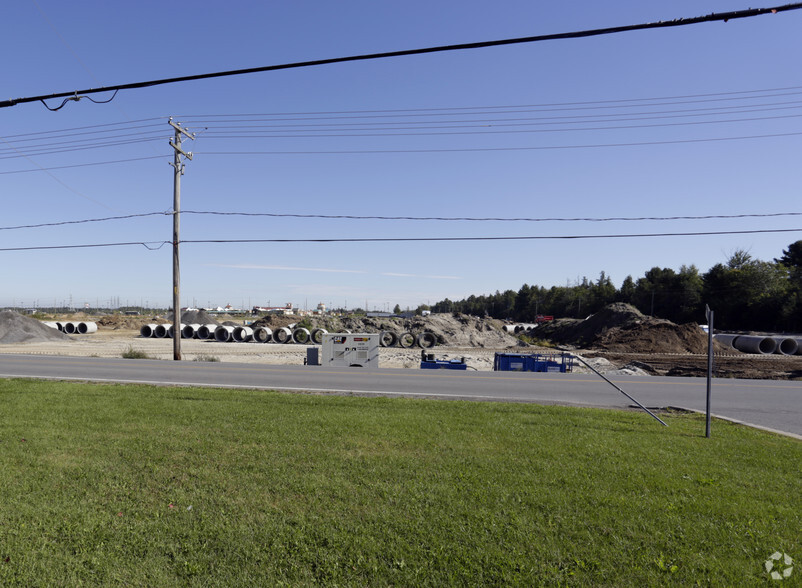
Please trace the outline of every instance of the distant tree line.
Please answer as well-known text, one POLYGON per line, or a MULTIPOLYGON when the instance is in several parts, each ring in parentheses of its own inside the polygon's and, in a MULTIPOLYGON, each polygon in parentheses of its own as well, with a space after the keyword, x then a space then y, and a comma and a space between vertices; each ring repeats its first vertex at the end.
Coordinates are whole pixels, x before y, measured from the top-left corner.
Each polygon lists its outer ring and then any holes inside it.
POLYGON ((576 284, 549 288, 525 284, 517 291, 509 290, 488 295, 472 295, 461 301, 442 300, 431 306, 432 312, 455 312, 523 322, 534 322, 537 315, 583 318, 614 302, 628 302, 645 314, 670 320, 676 323, 705 322, 705 304, 715 311, 715 327, 719 329, 740 330, 767 330, 781 332, 799 332, 802 328, 802 240, 790 244, 781 257, 770 262, 755 259, 745 250, 736 250, 725 263, 718 263, 702 275, 694 265, 680 267, 678 271, 668 268, 654 267, 636 280, 629 275, 617 289, 603 270, 595 281, 584 278, 576 284))

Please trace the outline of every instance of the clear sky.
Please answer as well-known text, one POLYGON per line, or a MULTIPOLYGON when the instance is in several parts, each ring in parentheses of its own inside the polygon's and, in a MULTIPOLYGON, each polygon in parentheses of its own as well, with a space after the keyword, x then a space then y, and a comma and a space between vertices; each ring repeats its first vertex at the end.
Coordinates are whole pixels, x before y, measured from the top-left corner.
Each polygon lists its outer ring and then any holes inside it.
MULTIPOLYGON (((0 306, 141 304, 168 306, 172 295, 172 250, 172 219, 165 214, 119 220, 19 229, 9 227, 171 211, 173 184, 170 116, 198 135, 183 148, 195 153, 181 180, 181 207, 184 211, 302 215, 527 218, 541 221, 359 220, 266 216, 181 215, 181 240, 469 237, 594 235, 598 238, 491 241, 275 243, 184 243, 181 247, 181 305, 326 305, 387 309, 519 288, 522 284, 565 285, 606 272, 618 287, 628 274, 638 279, 650 268, 696 264, 702 273, 740 248, 763 260, 777 258, 802 232, 615 238, 608 235, 802 229, 802 185, 802 10, 746 19, 591 37, 311 67, 120 91, 110 103, 70 102, 55 113, 36 102, 0 109, 0 248, 148 242, 144 245, 0 252, 0 306), (783 216, 695 220, 549 220, 768 214, 783 216)), ((190 3, 23 0, 4 5, 0 99, 35 96, 164 78, 335 57, 627 25, 745 9, 751 4, 732 0, 656 2, 417 1, 194 2, 190 3)))

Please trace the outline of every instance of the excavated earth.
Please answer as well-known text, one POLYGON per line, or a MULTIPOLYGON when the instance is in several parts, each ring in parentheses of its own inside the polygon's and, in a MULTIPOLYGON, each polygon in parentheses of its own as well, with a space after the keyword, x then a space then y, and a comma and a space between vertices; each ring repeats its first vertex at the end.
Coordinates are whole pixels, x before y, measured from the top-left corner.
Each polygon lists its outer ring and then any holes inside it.
MULTIPOLYGON (((694 323, 680 325, 646 316, 627 304, 613 304, 584 320, 560 319, 537 328, 528 344, 503 330, 504 322, 493 319, 446 313, 408 319, 361 317, 306 317, 301 319, 308 329, 323 328, 330 332, 429 332, 435 335, 438 345, 430 350, 439 358, 465 357, 470 369, 491 370, 495 351, 529 353, 568 350, 581 356, 604 373, 682 376, 705 376, 707 368, 707 334, 694 323)), ((141 349, 154 358, 172 359, 172 342, 167 339, 145 339, 138 335, 142 325, 172 322, 172 317, 112 316, 93 317, 82 313, 51 318, 55 320, 96 321, 99 331, 88 335, 67 336, 35 319, 4 310, 0 315, 0 353, 23 353, 117 357, 129 349, 141 349)), ((304 362, 306 345, 219 343, 210 341, 182 340, 184 359, 204 360, 213 357, 228 361, 282 364, 304 362)), ((802 379, 802 356, 763 356, 742 353, 715 342, 714 376, 761 379, 802 379)), ((380 349, 380 366, 419 368, 420 349, 394 348, 380 349)), ((241 318, 223 316, 214 318, 201 310, 182 315, 183 324, 244 324, 241 318)), ((252 323, 252 327, 265 326, 271 329, 298 324, 300 316, 269 316, 252 323)))

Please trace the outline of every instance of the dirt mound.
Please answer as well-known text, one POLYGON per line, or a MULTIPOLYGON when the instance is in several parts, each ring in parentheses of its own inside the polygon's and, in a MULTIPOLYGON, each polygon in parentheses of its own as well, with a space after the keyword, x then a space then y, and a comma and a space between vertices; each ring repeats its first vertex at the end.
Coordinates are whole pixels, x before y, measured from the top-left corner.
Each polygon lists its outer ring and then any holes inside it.
MULTIPOLYGON (((210 315, 204 310, 193 310, 191 311, 185 311, 181 313, 180 323, 185 325, 190 324, 211 324, 220 325, 221 323, 210 315)), ((168 313, 168 322, 172 323, 173 319, 173 313, 168 313)))
POLYGON ((346 317, 304 317, 301 323, 297 317, 287 316, 269 316, 258 320, 251 326, 255 328, 261 326, 273 329, 294 323, 313 328, 322 328, 332 333, 348 331, 356 333, 378 333, 384 331, 390 331, 399 334, 406 332, 417 334, 423 332, 430 332, 434 334, 438 345, 446 345, 462 347, 497 348, 506 348, 521 345, 520 341, 515 337, 504 332, 502 328, 503 322, 494 319, 482 318, 454 313, 443 313, 409 318, 352 316, 346 317))
MULTIPOLYGON (((647 353, 706 353, 708 338, 706 333, 695 323, 678 325, 670 321, 646 316, 630 305, 622 303, 614 303, 584 320, 563 319, 538 330, 538 335, 546 338, 558 344, 575 346, 590 349, 600 349, 618 352, 647 353)), ((714 342, 714 352, 725 352, 726 348, 714 342)))
POLYGON ((13 311, 5 310, 0 313, 0 343, 45 342, 49 341, 70 340, 72 338, 57 329, 50 327, 35 319, 21 315, 13 311))
POLYGON ((96 322, 99 328, 102 327, 109 330, 139 330, 143 324, 147 324, 151 321, 147 318, 139 316, 115 315, 107 315, 99 318, 96 322))

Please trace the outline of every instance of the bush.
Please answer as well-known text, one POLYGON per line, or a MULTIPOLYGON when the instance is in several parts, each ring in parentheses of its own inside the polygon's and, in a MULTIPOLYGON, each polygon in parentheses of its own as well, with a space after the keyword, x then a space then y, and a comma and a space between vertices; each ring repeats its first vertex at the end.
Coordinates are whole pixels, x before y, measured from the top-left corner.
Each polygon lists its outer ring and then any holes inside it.
POLYGON ((193 361, 198 362, 219 362, 220 360, 218 357, 204 354, 201 354, 194 357, 193 361))
POLYGON ((122 353, 121 357, 127 359, 149 359, 151 358, 145 351, 136 349, 131 345, 122 353))

